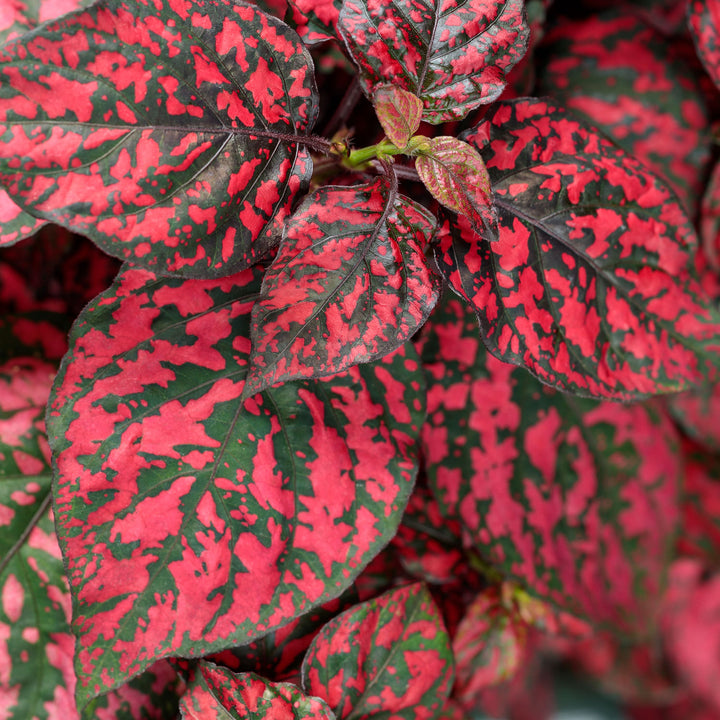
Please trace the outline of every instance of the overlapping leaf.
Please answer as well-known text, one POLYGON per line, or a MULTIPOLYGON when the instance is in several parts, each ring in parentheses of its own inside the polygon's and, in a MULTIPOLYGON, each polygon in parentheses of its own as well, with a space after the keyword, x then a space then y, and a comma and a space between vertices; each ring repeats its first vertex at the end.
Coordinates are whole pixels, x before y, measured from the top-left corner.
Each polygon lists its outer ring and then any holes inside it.
POLYGON ((667 404, 673 417, 687 435, 708 450, 720 454, 720 384, 716 375, 707 379, 696 389, 674 395, 668 397, 667 404))
POLYGON ((411 720, 432 717, 441 709, 451 689, 454 672, 450 642, 439 611, 425 585, 418 583, 389 591, 378 598, 360 604, 342 614, 327 624, 314 640, 303 663, 303 688, 309 693, 324 698, 339 720, 346 718, 390 717, 411 720))
POLYGON ((404 514, 402 523, 391 543, 392 548, 407 573, 426 582, 441 584, 452 582, 461 577, 467 561, 462 550, 461 526, 458 522, 449 521, 441 515, 437 501, 426 487, 417 487, 411 496, 404 514))
POLYGON ((641 161, 662 178, 676 191, 689 215, 694 217, 702 191, 711 151, 710 117, 700 79, 701 72, 685 57, 679 56, 669 38, 627 10, 615 9, 581 19, 563 19, 555 24, 544 40, 543 63, 538 66, 538 94, 550 95, 569 109, 581 113, 636 159, 641 161))
POLYGON ((318 111, 312 60, 295 33, 280 21, 249 5, 228 0, 140 3, 123 0, 107 0, 36 30, 0 50, 0 178, 15 201, 38 216, 85 234, 110 254, 156 269, 191 276, 222 276, 250 265, 273 245, 295 194, 306 186, 312 169, 308 152, 297 138, 310 132, 318 111))
POLYGON ((477 312, 484 338, 493 355, 507 362, 525 366, 547 384, 582 395, 628 399, 684 389, 700 381, 707 371, 707 363, 717 363, 720 356, 720 326, 717 313, 692 274, 691 263, 697 243, 693 228, 671 191, 649 171, 587 125, 549 100, 523 99, 499 105, 492 118, 472 131, 466 139, 482 151, 491 177, 499 219, 499 242, 487 243, 475 235, 464 218, 444 223, 437 262, 455 291, 463 295, 477 312))
POLYGON ((433 218, 421 205, 391 191, 389 179, 381 177, 369 184, 351 187, 325 186, 306 199, 288 223, 279 252, 264 277, 261 295, 252 312, 252 363, 245 389, 246 397, 278 382, 301 378, 320 377, 381 357, 406 342, 427 319, 438 297, 439 278, 426 264, 425 250, 436 225, 433 218))
POLYGON ((362 86, 369 98, 379 85, 394 84, 418 96, 424 103, 423 119, 434 124, 465 117, 471 110, 497 99, 505 85, 505 75, 524 55, 529 31, 524 16, 522 0, 462 0, 451 5, 444 5, 436 0, 421 4, 407 0, 394 0, 390 2, 369 2, 365 0, 344 0, 337 27, 350 55, 359 68, 362 86))
POLYGON ((428 420, 422 434, 430 484, 446 516, 461 519, 481 555, 504 576, 527 588, 531 594, 579 616, 635 634, 647 631, 662 586, 679 516, 678 487, 681 471, 677 436, 670 422, 652 406, 594 402, 555 392, 520 369, 498 361, 484 351, 474 318, 458 298, 449 297, 436 310, 423 331, 422 354, 428 376, 428 420))
POLYGON ((720 163, 717 163, 713 169, 701 201, 699 230, 703 249, 710 265, 716 273, 720 270, 720 163))
POLYGON ((343 0, 288 0, 290 11, 290 19, 305 44, 311 45, 330 40, 337 40, 336 28, 343 0))
POLYGON ((241 402, 248 365, 250 309, 260 289, 260 273, 251 270, 220 280, 159 279, 147 270, 125 269, 111 288, 87 307, 73 330, 70 353, 60 372, 49 411, 49 432, 57 464, 56 504, 58 529, 75 603, 73 628, 79 638, 76 668, 80 703, 123 682, 162 656, 204 654, 252 641, 342 592, 396 530, 416 473, 417 435, 425 407, 422 375, 410 345, 381 360, 320 381, 285 384, 241 402))
POLYGON ((305 695, 295 686, 289 683, 275 683, 253 673, 237 674, 208 662, 201 661, 194 672, 186 693, 181 700, 181 720, 301 720, 305 718, 316 720, 335 720, 333 713, 321 699, 305 695))
POLYGON ((314 637, 323 626, 336 615, 352 606, 358 599, 356 590, 352 587, 340 597, 329 601, 278 629, 251 643, 210 656, 207 659, 235 671, 252 672, 280 681, 299 682, 301 662, 314 637))
POLYGON ((688 24, 700 58, 706 70, 717 86, 720 87, 720 2, 716 0, 690 0, 687 4, 688 24))

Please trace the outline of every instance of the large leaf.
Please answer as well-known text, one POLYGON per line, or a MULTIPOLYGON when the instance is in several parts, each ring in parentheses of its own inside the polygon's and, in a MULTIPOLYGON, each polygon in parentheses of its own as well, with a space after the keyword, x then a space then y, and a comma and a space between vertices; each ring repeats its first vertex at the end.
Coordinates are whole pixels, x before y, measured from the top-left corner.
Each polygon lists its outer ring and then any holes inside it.
POLYGON ((720 2, 716 0, 690 0, 687 4, 688 22, 690 30, 700 58, 706 70, 717 86, 720 88, 720 2))
POLYGON ((379 85, 394 84, 418 96, 424 103, 423 119, 435 124, 465 117, 472 110, 497 98, 505 86, 505 75, 524 55, 529 31, 524 18, 523 0, 462 0, 448 5, 435 0, 424 3, 402 0, 387 2, 371 2, 367 0, 344 0, 336 27, 350 55, 359 68, 362 87, 370 99, 379 85))
POLYGON ((260 272, 250 270, 221 280, 159 279, 149 271, 129 268, 81 314, 71 336, 71 350, 58 376, 48 416, 50 440, 57 465, 57 524, 75 604, 73 627, 80 639, 76 665, 80 703, 119 684, 160 657, 200 655, 252 641, 342 592, 395 532, 417 471, 417 438, 424 411, 423 378, 410 345, 374 364, 364 365, 322 381, 289 383, 241 401, 248 365, 250 311, 260 289, 260 272))
POLYGON ((543 63, 538 67, 538 93, 550 95, 567 108, 582 114, 637 160, 641 161, 662 178, 676 191, 689 215, 694 217, 701 194, 711 152, 710 118, 698 70, 687 58, 677 56, 674 43, 627 9, 616 9, 581 19, 562 19, 549 31, 544 41, 543 63))
POLYGON ((289 17, 299 34, 307 45, 315 44, 329 40, 337 40, 336 28, 343 0, 288 0, 289 10, 289 17))
POLYGON ((308 184, 312 162, 299 137, 310 132, 318 111, 312 60, 296 34, 280 21, 244 3, 227 0, 140 3, 123 0, 107 0, 42 27, 0 50, 0 178, 16 202, 36 215, 87 235, 108 253, 160 271, 193 276, 224 276, 250 265, 273 245, 295 194, 308 184))
POLYGON ((288 222, 278 254, 264 277, 260 298, 253 308, 251 332, 252 345, 251 366, 245 389, 246 397, 277 382, 299 378, 320 377, 384 356, 408 340, 427 319, 438 297, 439 278, 426 264, 425 251, 436 225, 433 218, 422 206, 392 191, 389 180, 381 177, 369 184, 351 187, 329 186, 310 195, 288 222))
POLYGON ((195 670, 181 702, 181 720, 304 720, 335 720, 335 716, 321 699, 305 695, 295 686, 289 683, 275 683, 253 673, 237 674, 202 660, 195 670))
POLYGON ((450 691, 453 680, 453 663, 450 642, 439 611, 425 586, 418 583, 389 591, 378 598, 360 604, 338 616, 324 627, 310 646, 303 665, 303 686, 306 692, 324 698, 339 720, 350 717, 359 720, 363 718, 401 718, 415 720, 433 717, 442 706, 450 691))
POLYGON ((697 243, 693 228, 671 191, 644 167, 580 120, 548 100, 526 98, 499 105, 492 118, 472 131, 466 139, 480 149, 490 173, 499 217, 499 242, 486 243, 472 231, 464 218, 443 224, 437 262, 456 292, 464 296, 476 311, 489 349, 500 360, 524 366, 547 384, 583 395, 628 399, 684 389, 702 380, 709 362, 718 363, 720 347, 719 317, 692 274, 690 266, 697 243))
POLYGON ((652 406, 593 402, 553 391, 522 370, 498 361, 484 351, 474 318, 459 299, 450 296, 436 310, 423 331, 422 355, 428 376, 428 420, 422 433, 429 481, 445 515, 461 520, 479 553, 502 575, 524 586, 533 595, 590 620, 631 633, 643 633, 652 622, 679 519, 678 494, 681 466, 677 436, 670 421, 652 406))

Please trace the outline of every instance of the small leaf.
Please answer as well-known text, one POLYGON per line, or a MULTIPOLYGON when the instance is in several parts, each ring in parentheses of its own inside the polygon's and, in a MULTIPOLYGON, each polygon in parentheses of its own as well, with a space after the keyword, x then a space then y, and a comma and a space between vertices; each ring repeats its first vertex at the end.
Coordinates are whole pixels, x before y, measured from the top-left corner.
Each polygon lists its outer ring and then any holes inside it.
POLYGON ((33 234, 47 222, 34 217, 20 208, 10 197, 5 190, 0 189, 0 248, 10 246, 33 234))
POLYGON ((690 0, 687 4, 688 24, 699 56, 706 70, 719 89, 720 87, 720 0, 690 0))
POLYGON ((352 716, 357 720, 379 716, 416 720, 433 716, 444 704, 453 683, 453 663, 450 642, 438 609, 425 586, 418 583, 389 591, 377 598, 360 604, 340 615, 325 626, 314 640, 303 663, 303 686, 308 692, 325 699, 339 720, 352 716))
POLYGON ((91 7, 41 27, 0 50, 0 179, 16 203, 33 214, 89 236, 107 253, 162 272, 191 276, 224 276, 253 264, 274 246, 295 195, 307 187, 313 167, 302 140, 310 131, 319 112, 312 60, 296 34, 282 22, 247 4, 230 0, 138 3, 121 0, 103 0, 91 7))
POLYGON ((288 383, 241 401, 248 366, 250 310, 259 293, 261 272, 254 269, 220 280, 160 279, 149 271, 126 266, 111 287, 83 310, 70 337, 70 351, 55 383, 47 420, 56 466, 56 522, 74 598, 73 630, 79 638, 76 665, 80 706, 163 657, 202 655, 251 642, 343 592, 395 533, 417 472, 418 436, 424 412, 424 384, 418 361, 409 343, 383 359, 322 380, 288 383))
POLYGON ((366 0, 344 0, 337 27, 349 54, 359 68, 361 85, 370 99, 378 87, 389 84, 403 89, 419 97, 423 103, 423 120, 436 124, 465 117, 471 110, 497 99, 505 86, 504 75, 524 56, 529 32, 525 21, 522 0, 462 0, 447 7, 437 0, 421 4, 406 0, 393 0, 389 2, 370 2, 366 0))
POLYGON ((428 419, 423 430, 423 449, 430 486, 446 518, 459 518, 481 556, 504 577, 524 586, 532 595, 592 622, 631 634, 646 633, 656 615, 679 518, 678 492, 682 469, 677 434, 668 418, 651 404, 601 403, 559 393, 545 386, 523 370, 501 362, 486 353, 472 313, 458 297, 446 296, 422 331, 422 355, 428 379, 428 419))
POLYGON ((306 199, 287 224, 280 250, 264 278, 260 297, 251 314, 252 364, 244 390, 246 397, 276 383, 299 378, 321 377, 382 357, 407 341, 426 320, 438 298, 439 277, 426 264, 425 251, 436 225, 433 217, 420 205, 391 191, 388 179, 380 177, 369 184, 349 187, 325 186, 306 199))
POLYGON ((484 161, 475 148, 467 143, 450 136, 440 136, 429 139, 416 158, 416 169, 424 185, 437 201, 456 213, 463 215, 469 222, 474 231, 488 240, 497 240, 497 217, 494 209, 489 176, 484 161))
POLYGON ((388 139, 399 148, 405 148, 419 127, 421 119, 423 107, 422 101, 415 95, 395 85, 383 85, 376 89, 373 96, 373 102, 377 116, 388 139))
POLYGON ((456 680, 452 695, 466 707, 477 706, 478 695, 486 688, 511 679, 519 668, 524 658, 528 627, 504 602, 497 588, 492 587, 477 596, 468 608, 454 636, 452 645, 456 666, 456 680))
POLYGON ((547 99, 525 99, 498 105, 491 119, 471 131, 465 139, 485 156, 499 217, 499 241, 491 244, 480 239, 463 216, 443 224, 439 233, 438 265, 454 290, 467 299, 477 313, 486 346, 501 360, 526 367, 543 382, 569 392, 597 397, 632 399, 689 388, 706 376, 708 364, 717 364, 720 357, 720 318, 695 278, 691 264, 697 243, 692 225, 670 190, 644 167, 583 122, 547 99))
POLYGON ((335 716, 323 700, 303 694, 300 689, 289 683, 274 683, 253 673, 237 674, 202 660, 193 672, 186 694, 182 697, 180 707, 182 720, 302 720, 306 718, 313 720, 335 720, 335 716))

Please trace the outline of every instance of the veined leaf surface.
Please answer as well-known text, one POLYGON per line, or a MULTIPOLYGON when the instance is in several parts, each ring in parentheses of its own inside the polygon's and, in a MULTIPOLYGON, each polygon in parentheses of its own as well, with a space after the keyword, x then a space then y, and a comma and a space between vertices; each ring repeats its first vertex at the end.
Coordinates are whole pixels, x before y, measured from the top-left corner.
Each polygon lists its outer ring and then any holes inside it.
POLYGON ((532 595, 591 621, 630 633, 643 633, 652 622, 674 544, 679 515, 678 492, 682 469, 677 434, 669 420, 652 405, 627 405, 582 399, 552 390, 521 369, 499 361, 486 353, 478 332, 476 320, 460 299, 447 296, 423 329, 422 355, 428 378, 428 418, 422 433, 429 482, 444 514, 461 520, 481 556, 504 576, 526 588, 532 595))
POLYGON ((181 720, 297 720, 335 720, 335 716, 323 700, 303 694, 300 689, 289 683, 275 683, 253 673, 237 674, 202 660, 194 671, 186 693, 181 700, 181 720))
POLYGON ((26 33, 38 24, 51 20, 90 4, 91 0, 5 0, 0 15, 0 44, 4 43, 26 33))
POLYGON ((426 587, 420 583, 391 590, 377 598, 357 605, 328 623, 317 636, 310 647, 303 664, 303 686, 307 693, 324 698, 339 720, 349 717, 360 719, 373 717, 417 720, 434 716, 442 707, 451 689, 454 673, 450 641, 439 611, 426 587))
POLYGON ((324 376, 381 357, 404 343, 422 326, 437 301, 440 278, 426 264, 425 251, 435 228, 434 217, 420 205, 390 190, 390 180, 380 177, 372 183, 353 187, 327 186, 310 195, 288 221, 280 249, 263 279, 261 295, 252 312, 252 363, 245 389, 246 397, 280 381, 324 376))
POLYGON ((76 667, 80 703, 121 683, 161 657, 203 655, 254 640, 341 593, 396 531, 416 473, 419 426, 424 416, 424 386, 418 361, 409 343, 378 362, 357 367, 322 381, 287 383, 241 401, 248 366, 250 311, 259 294, 261 271, 249 270, 221 280, 160 279, 150 271, 128 268, 80 316, 71 335, 71 349, 57 378, 47 419, 57 468, 56 501, 58 531, 74 598, 73 628, 79 639, 76 667))
POLYGON ((0 179, 16 203, 36 215, 87 235, 108 253, 163 272, 192 276, 223 276, 251 265, 273 245, 295 194, 307 186, 311 172, 309 152, 296 138, 310 132, 318 111, 312 60, 294 31, 250 5, 229 0, 163 0, 149 4, 126 0, 105 0, 36 30, 0 50, 0 179))
POLYGON ((546 384, 581 395, 628 399, 685 389, 702 380, 710 363, 717 363, 720 356, 720 318, 693 275, 692 262, 697 242, 691 223, 669 189, 648 170, 586 124, 547 100, 527 98, 499 105, 489 121, 480 124, 465 139, 484 154, 494 191, 499 220, 499 241, 487 244, 474 233, 464 218, 443 224, 437 262, 455 291, 467 299, 477 313, 488 348, 498 359, 526 367, 546 384))
POLYGON ((688 214, 694 218, 703 188, 712 148, 711 124, 706 95, 700 81, 701 69, 675 51, 679 45, 632 12, 621 6, 584 18, 565 18, 554 24, 544 40, 542 59, 538 67, 538 94, 550 95, 565 107, 586 117, 629 154, 646 165, 676 191, 688 214))
POLYGON ((393 84, 418 96, 424 103, 423 120, 435 124, 465 117, 471 110, 497 99, 505 86, 505 75, 525 54, 529 30, 524 18, 524 3, 520 0, 462 0, 448 5, 435 0, 420 4, 409 0, 393 0, 389 2, 371 2, 367 0, 344 0, 337 26, 348 52, 359 68, 362 87, 370 99, 379 85, 393 84))
POLYGON ((290 19, 306 45, 311 45, 330 40, 338 40, 336 28, 343 0, 288 0, 290 15, 290 19))
POLYGON ((415 95, 395 85, 382 85, 375 90, 372 100, 377 117, 389 140, 399 148, 404 148, 417 130, 420 124, 423 107, 422 101, 415 95))

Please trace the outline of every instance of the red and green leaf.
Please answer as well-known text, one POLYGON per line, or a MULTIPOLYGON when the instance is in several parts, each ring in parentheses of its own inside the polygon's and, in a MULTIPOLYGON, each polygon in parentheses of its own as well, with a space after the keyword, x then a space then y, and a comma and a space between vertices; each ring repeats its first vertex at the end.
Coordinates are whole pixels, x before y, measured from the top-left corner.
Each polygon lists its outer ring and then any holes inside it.
POLYGON ((405 148, 419 127, 422 115, 423 103, 417 96, 395 85, 382 85, 375 90, 373 97, 373 104, 379 121, 389 140, 399 148, 405 148))
POLYGON ((27 237, 32 235, 47 222, 32 216, 17 205, 10 197, 5 190, 0 190, 0 248, 12 245, 27 237))
POLYGON ((280 681, 299 682, 301 662, 312 641, 322 627, 336 615, 350 607, 358 601, 357 592, 352 587, 342 595, 324 604, 257 640, 241 647, 232 648, 210 656, 207 659, 234 671, 253 672, 280 681))
POLYGON ((720 270, 720 163, 717 163, 714 167, 702 198, 700 209, 699 231, 703 249, 709 264, 716 273, 720 270))
POLYGON ((422 354, 428 378, 428 419, 423 432, 424 455, 431 487, 445 516, 461 520, 481 556, 503 576, 525 587, 532 595, 596 623, 641 634, 652 621, 674 541, 679 515, 678 495, 681 467, 677 436, 670 421, 652 405, 600 403, 555 392, 520 369, 498 361, 484 351, 474 318, 457 298, 450 297, 438 307, 423 331, 422 354))
POLYGON ((467 560, 462 549, 461 525, 455 521, 449 521, 442 516, 438 503, 427 488, 420 486, 413 491, 405 511, 402 522, 390 546, 397 556, 404 569, 409 575, 433 584, 446 584, 460 579, 466 570, 467 560))
POLYGON ((308 186, 312 164, 303 140, 314 124, 318 108, 312 60, 296 34, 282 22, 249 5, 226 0, 175 2, 164 0, 149 5, 123 0, 105 0, 40 28, 0 49, 0 179, 16 203, 33 214, 87 235, 108 253, 158 271, 190 276, 224 276, 249 266, 273 247, 296 194, 308 186))
POLYGON ((251 338, 252 342, 251 365, 244 392, 246 397, 279 382, 300 378, 322 377, 386 355, 407 341, 424 323, 438 298, 439 277, 426 264, 425 251, 436 226, 432 215, 420 205, 396 193, 387 178, 381 177, 369 184, 351 187, 325 186, 306 199, 287 224, 279 251, 264 278, 260 297, 252 312, 251 338))
POLYGON ((421 5, 408 0, 394 0, 390 2, 370 2, 366 0, 344 0, 337 26, 349 54, 359 68, 361 85, 369 99, 380 85, 393 84, 419 97, 424 104, 423 119, 434 124, 463 118, 472 110, 497 98, 505 86, 505 75, 522 57, 526 49, 528 30, 525 20, 522 0, 463 0, 447 7, 436 0, 421 5))
POLYGON ((289 683, 275 683, 253 673, 237 674, 202 660, 195 669, 180 704, 180 719, 185 720, 300 720, 306 718, 314 720, 335 720, 333 713, 320 698, 307 696, 297 687, 289 683))
POLYGON ((5 0, 0 15, 0 45, 24 34, 39 24, 56 18, 90 4, 91 0, 5 0))
POLYGON ((338 36, 336 28, 343 0, 288 0, 289 8, 289 19, 306 45, 312 45, 330 40, 337 40, 338 36))
POLYGON ((514 676, 524 659, 528 627, 515 612, 505 604, 497 588, 488 588, 469 606, 454 636, 452 645, 456 666, 456 678, 452 696, 468 708, 476 707, 481 692, 487 688, 509 680, 514 676))
POLYGON ((692 65, 692 59, 677 55, 678 40, 673 41, 626 9, 614 9, 582 19, 563 18, 555 24, 544 40, 543 53, 544 63, 538 67, 539 83, 538 94, 549 94, 567 108, 583 115, 631 155, 667 182, 677 193, 689 215, 694 217, 703 189, 711 153, 710 115, 706 103, 706 96, 699 79, 701 71, 692 65))
POLYGON ((474 147, 456 138, 448 136, 429 138, 419 151, 414 164, 419 176, 426 188, 441 205, 465 217, 475 232, 488 240, 497 240, 497 218, 494 208, 489 175, 482 158, 474 147))
POLYGON ((489 244, 474 233, 463 216, 442 226, 437 256, 439 266, 455 291, 465 297, 476 312, 489 350, 502 361, 524 366, 545 383, 581 395, 627 399, 686 389, 703 379, 708 363, 717 363, 720 346, 720 319, 696 280, 691 265, 697 242, 691 223, 669 189, 647 169, 573 115, 548 100, 522 99, 499 105, 490 120, 481 124, 465 138, 482 152, 491 177, 499 219, 499 241, 489 244))
POLYGON ((433 717, 443 706, 453 684, 453 662, 450 642, 439 611, 425 585, 418 583, 389 591, 377 598, 360 604, 338 616, 323 628, 310 646, 303 665, 303 686, 306 691, 325 700, 339 720, 350 717, 360 719, 380 716, 415 720, 433 717))
POLYGON ((114 285, 86 308, 73 329, 70 352, 56 380, 48 421, 57 470, 56 500, 57 524, 75 604, 73 629, 80 639, 76 663, 79 703, 120 684, 163 656, 197 656, 252 641, 340 594, 396 531, 417 470, 417 439, 424 410, 424 386, 418 362, 409 344, 381 360, 320 381, 283 384, 243 402, 242 395, 248 369, 250 311, 259 294, 261 272, 249 270, 222 280, 160 279, 149 271, 129 268, 120 273, 114 285))
POLYGON ((720 453, 720 381, 715 373, 710 377, 705 379, 698 388, 673 395, 668 397, 667 402, 668 409, 685 434, 711 452, 720 453))
POLYGON ((690 0, 687 4, 688 24, 699 56, 706 70, 717 86, 720 88, 720 2, 716 0, 690 0))

